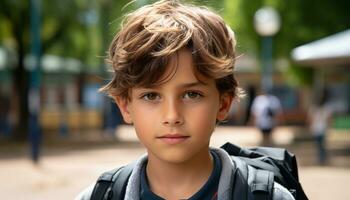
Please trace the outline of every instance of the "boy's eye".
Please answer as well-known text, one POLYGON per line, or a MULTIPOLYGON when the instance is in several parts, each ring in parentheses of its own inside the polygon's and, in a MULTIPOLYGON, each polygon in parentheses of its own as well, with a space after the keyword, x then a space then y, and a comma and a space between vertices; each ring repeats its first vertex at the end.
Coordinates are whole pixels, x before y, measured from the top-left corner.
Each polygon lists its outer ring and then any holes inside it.
POLYGON ((197 99, 203 96, 203 95, 200 94, 200 93, 193 91, 188 91, 190 92, 186 92, 184 96, 185 99, 197 99))
POLYGON ((141 98, 145 100, 150 101, 158 100, 159 99, 159 95, 157 93, 151 92, 152 93, 147 93, 142 95, 141 98))

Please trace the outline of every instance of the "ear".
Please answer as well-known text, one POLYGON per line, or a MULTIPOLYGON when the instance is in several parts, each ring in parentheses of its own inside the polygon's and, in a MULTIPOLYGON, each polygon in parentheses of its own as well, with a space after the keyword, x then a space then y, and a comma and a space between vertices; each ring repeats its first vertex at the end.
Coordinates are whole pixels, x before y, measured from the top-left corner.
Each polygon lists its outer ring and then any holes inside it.
POLYGON ((220 106, 217 115, 217 120, 220 121, 226 120, 228 116, 233 99, 233 96, 226 93, 220 96, 220 106))
POLYGON ((129 106, 130 100, 126 98, 118 97, 114 97, 114 99, 120 110, 124 120, 126 123, 131 124, 133 123, 130 111, 129 110, 129 106))

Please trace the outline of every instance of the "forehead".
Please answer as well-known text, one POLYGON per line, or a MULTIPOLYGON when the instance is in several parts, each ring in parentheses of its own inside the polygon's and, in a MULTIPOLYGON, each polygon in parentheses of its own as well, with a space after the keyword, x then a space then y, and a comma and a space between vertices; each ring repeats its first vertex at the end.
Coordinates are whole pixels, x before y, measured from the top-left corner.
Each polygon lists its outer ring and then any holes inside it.
POLYGON ((159 78, 160 82, 154 86, 160 86, 171 83, 174 83, 182 85, 194 85, 189 83, 197 83, 196 85, 206 85, 210 82, 214 82, 214 80, 207 78, 199 73, 197 71, 194 63, 193 60, 192 54, 190 50, 184 48, 174 54, 167 65, 166 64, 166 69, 164 73, 159 78))

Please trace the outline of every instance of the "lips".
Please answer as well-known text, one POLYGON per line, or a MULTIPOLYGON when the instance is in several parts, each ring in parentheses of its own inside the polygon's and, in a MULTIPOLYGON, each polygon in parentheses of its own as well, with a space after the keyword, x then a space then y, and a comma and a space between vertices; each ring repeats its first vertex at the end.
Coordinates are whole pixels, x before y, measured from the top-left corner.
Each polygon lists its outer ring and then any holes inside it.
POLYGON ((161 141, 166 143, 169 144, 178 144, 183 142, 187 140, 190 136, 183 135, 179 134, 168 134, 161 136, 157 137, 157 139, 161 140, 161 141))

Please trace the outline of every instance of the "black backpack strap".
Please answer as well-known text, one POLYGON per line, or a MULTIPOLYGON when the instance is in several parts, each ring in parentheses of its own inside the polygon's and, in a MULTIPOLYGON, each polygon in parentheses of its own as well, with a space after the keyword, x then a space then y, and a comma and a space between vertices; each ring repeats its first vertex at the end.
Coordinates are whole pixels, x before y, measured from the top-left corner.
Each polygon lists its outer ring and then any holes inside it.
POLYGON ((114 179, 114 183, 111 188, 111 191, 113 191, 111 200, 120 200, 124 199, 125 194, 128 181, 129 178, 136 164, 135 162, 125 166, 120 172, 118 176, 114 179))
POLYGON ((254 197, 253 199, 256 200, 272 200, 273 195, 274 177, 273 173, 269 171, 266 170, 256 169, 252 167, 249 167, 248 179, 248 183, 250 187, 250 190, 254 197), (249 177, 252 176, 251 178, 249 177))
POLYGON ((231 157, 231 158, 235 166, 235 168, 233 174, 234 178, 233 179, 233 183, 231 188, 232 190, 230 194, 231 194, 231 199, 238 200, 247 200, 248 198, 248 192, 249 188, 248 183, 248 165, 240 159, 238 157, 232 156, 231 157))
POLYGON ((127 184, 128 180, 135 165, 135 163, 133 163, 122 167, 118 168, 105 172, 98 178, 97 182, 94 187, 90 200, 122 200, 124 197, 127 184))
POLYGON ((118 173, 121 168, 117 168, 103 173, 98 179, 94 187, 90 200, 102 200, 104 197, 107 190, 110 186, 112 184, 113 176, 118 173))
POLYGON ((266 170, 256 169, 250 166, 243 160, 239 157, 231 156, 231 158, 235 165, 234 178, 234 184, 232 188, 232 195, 231 199, 236 199, 249 200, 247 199, 256 200, 272 200, 273 192, 274 178, 274 174, 271 172, 266 170))
POLYGON ((279 169, 279 168, 272 166, 272 165, 262 161, 258 159, 254 159, 243 157, 238 157, 241 159, 249 165, 257 169, 261 169, 266 170, 272 172, 273 172, 274 177, 275 177, 279 180, 281 180, 282 184, 284 183, 283 180, 284 180, 282 175, 279 169))

